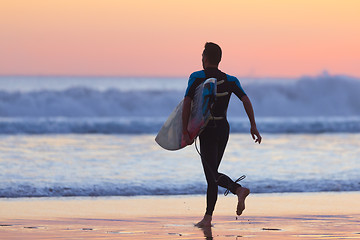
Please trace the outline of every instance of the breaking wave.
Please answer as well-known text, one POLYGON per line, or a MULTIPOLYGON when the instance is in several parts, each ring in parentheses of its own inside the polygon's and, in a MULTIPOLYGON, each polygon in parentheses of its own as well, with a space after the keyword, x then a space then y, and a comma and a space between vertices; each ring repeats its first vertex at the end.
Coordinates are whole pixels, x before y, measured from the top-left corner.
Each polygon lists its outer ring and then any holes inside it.
MULTIPOLYGON (((26 133, 35 134, 58 133, 153 133, 158 131, 162 124, 183 97, 184 92, 174 89, 160 90, 124 90, 116 89, 100 90, 87 87, 72 87, 64 90, 44 90, 24 92, 18 91, 0 91, 0 134, 9 134, 26 133)), ((302 132, 360 132, 360 80, 344 76, 330 76, 325 74, 317 77, 303 77, 296 81, 282 82, 246 82, 242 85, 252 101, 259 124, 259 128, 264 132, 289 132, 293 133, 302 132)), ((228 114, 233 132, 248 132, 248 127, 245 113, 239 100, 234 96, 230 103, 228 114)))

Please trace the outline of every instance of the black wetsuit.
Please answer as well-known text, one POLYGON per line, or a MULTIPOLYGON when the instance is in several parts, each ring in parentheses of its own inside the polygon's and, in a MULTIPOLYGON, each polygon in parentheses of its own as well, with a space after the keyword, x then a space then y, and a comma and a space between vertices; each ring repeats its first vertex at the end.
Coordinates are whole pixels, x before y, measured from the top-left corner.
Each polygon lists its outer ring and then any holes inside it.
POLYGON ((229 135, 229 125, 226 118, 226 114, 231 94, 234 93, 239 99, 245 95, 246 95, 237 78, 226 74, 215 68, 207 68, 204 70, 196 72, 191 74, 185 96, 188 96, 193 99, 196 87, 208 78, 217 78, 217 96, 214 104, 212 108, 212 114, 215 120, 210 120, 208 124, 199 136, 200 140, 200 149, 202 162, 208 186, 207 189, 207 203, 206 214, 212 215, 217 200, 218 192, 218 185, 228 189, 234 194, 235 194, 237 188, 241 186, 233 181, 226 175, 218 172, 218 169, 225 150, 229 135))

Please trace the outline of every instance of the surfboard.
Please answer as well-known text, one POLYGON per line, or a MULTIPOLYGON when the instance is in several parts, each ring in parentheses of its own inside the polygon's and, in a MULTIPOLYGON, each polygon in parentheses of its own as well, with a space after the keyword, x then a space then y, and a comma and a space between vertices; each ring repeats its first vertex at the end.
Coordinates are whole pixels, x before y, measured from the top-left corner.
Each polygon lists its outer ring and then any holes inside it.
MULTIPOLYGON (((191 104, 191 111, 188 124, 188 130, 191 140, 195 139, 199 135, 210 119, 211 115, 211 107, 215 99, 216 95, 216 78, 210 78, 206 80, 196 88, 194 97, 191 104)), ((155 140, 159 145, 165 149, 170 150, 178 150, 187 146, 183 138, 182 129, 182 121, 183 99, 175 108, 161 128, 156 137, 155 140)))

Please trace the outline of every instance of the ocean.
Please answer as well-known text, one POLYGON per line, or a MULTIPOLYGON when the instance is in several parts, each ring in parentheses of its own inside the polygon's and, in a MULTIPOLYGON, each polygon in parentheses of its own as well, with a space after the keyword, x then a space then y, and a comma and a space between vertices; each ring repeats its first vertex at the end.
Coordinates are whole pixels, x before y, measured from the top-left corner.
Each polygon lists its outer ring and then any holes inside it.
MULTIPOLYGON (((123 77, 109 77, 1 76, 0 83, 0 198, 86 196, 142 196, 192 194, 202 194, 206 192, 206 184, 199 156, 193 145, 178 151, 167 151, 159 147, 153 139, 167 117, 183 97, 187 83, 187 78, 123 77)), ((334 76, 325 73, 319 76, 294 79, 262 79, 240 78, 243 87, 253 103, 259 131, 263 134, 263 142, 259 145, 254 143, 249 133, 249 124, 241 102, 233 95, 228 112, 228 118, 231 128, 229 143, 219 170, 235 179, 243 174, 247 176, 241 183, 250 188, 253 193, 312 192, 335 191, 360 191, 360 79, 338 75, 334 76)))

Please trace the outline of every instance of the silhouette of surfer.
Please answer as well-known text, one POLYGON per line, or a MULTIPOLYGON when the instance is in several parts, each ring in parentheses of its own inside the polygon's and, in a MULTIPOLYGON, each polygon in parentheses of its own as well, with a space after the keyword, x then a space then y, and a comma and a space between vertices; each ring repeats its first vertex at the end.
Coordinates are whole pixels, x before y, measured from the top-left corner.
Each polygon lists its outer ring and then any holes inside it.
POLYGON ((200 151, 202 163, 207 183, 207 205, 205 214, 202 220, 195 225, 199 227, 210 227, 213 213, 217 199, 218 193, 218 186, 224 187, 234 194, 238 196, 238 202, 236 210, 237 215, 241 215, 245 207, 245 200, 251 191, 235 182, 223 173, 219 173, 218 170, 229 136, 229 125, 226 116, 228 106, 231 94, 234 93, 242 102, 250 122, 251 127, 250 132, 256 143, 261 143, 262 138, 257 129, 252 105, 250 100, 242 88, 238 79, 219 70, 218 68, 222 55, 222 50, 216 43, 206 42, 202 57, 203 70, 192 73, 190 76, 184 99, 182 116, 183 126, 182 130, 186 143, 189 145, 193 143, 189 136, 187 129, 191 108, 191 103, 197 86, 202 83, 208 78, 217 78, 217 92, 216 99, 211 110, 212 115, 211 119, 199 136, 200 142, 200 151))

